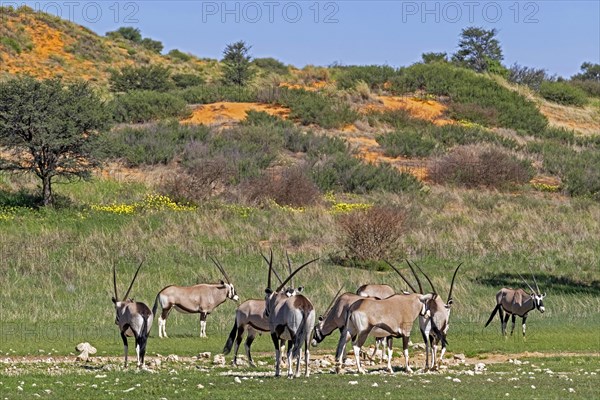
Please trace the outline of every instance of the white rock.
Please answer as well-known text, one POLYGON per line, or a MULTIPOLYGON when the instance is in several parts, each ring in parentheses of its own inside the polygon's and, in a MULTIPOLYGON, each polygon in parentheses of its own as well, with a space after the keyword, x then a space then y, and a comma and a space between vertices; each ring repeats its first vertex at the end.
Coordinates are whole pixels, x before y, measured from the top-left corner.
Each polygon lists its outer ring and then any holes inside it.
POLYGON ((201 358, 210 359, 212 355, 211 352, 203 352, 198 355, 198 358, 201 358))
POLYGON ((484 371, 486 368, 485 364, 483 363, 477 363, 474 368, 475 371, 484 371))
POLYGON ((378 387, 378 382, 377 384, 376 382, 372 384, 372 387, 378 387))
POLYGON ((349 384, 352 385, 357 385, 358 383, 358 381, 349 381, 349 384))
POLYGON ((178 362, 179 360, 179 359, 178 355, 172 354, 171 354, 167 356, 166 360, 170 362, 178 362))
POLYGON ((516 365, 521 365, 522 363, 520 360, 516 359, 514 361, 515 366, 516 365))
POLYGON ((79 361, 88 361, 90 355, 96 354, 97 350, 96 348, 91 345, 87 342, 82 342, 84 343, 80 343, 76 346, 76 350, 80 352, 76 359, 79 361))
POLYGON ((199 389, 203 389, 205 387, 201 384, 198 384, 196 387, 199 389))
POLYGON ((465 360, 465 355, 461 353, 457 354, 454 354, 453 357, 454 360, 465 360))
POLYGON ((213 359, 213 363, 214 365, 223 366, 227 363, 226 362, 225 356, 224 356, 221 354, 216 354, 213 359))
POLYGON ((531 386, 532 389, 536 389, 536 386, 532 385, 531 386))
POLYGON ((236 376, 234 379, 234 382, 238 383, 242 383, 241 379, 240 378, 236 376))
POLYGON ((575 390, 572 388, 570 388, 568 389, 569 393, 575 393, 575 390))
POLYGON ((458 383, 459 383, 462 381, 458 378, 453 378, 452 381, 458 383))

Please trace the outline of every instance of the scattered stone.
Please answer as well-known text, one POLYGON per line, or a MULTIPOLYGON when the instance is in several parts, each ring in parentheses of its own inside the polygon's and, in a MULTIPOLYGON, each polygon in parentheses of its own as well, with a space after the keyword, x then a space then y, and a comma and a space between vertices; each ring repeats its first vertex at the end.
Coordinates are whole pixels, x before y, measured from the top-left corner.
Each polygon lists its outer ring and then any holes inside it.
POLYGON ((532 389, 536 389, 536 386, 532 385, 531 386, 532 389))
POLYGON ((161 366, 162 362, 160 358, 155 358, 150 361, 150 366, 154 368, 159 368, 161 366))
POLYGON ((89 356, 92 355, 96 354, 97 350, 96 348, 91 345, 87 342, 83 342, 85 343, 80 343, 76 346, 76 350, 80 352, 80 353, 77 357, 78 362, 79 361, 87 361, 89 360, 89 356))
POLYGON ((465 375, 473 376, 475 375, 475 371, 469 370, 467 370, 465 371, 464 372, 465 375))
POLYGON ((179 356, 174 354, 171 354, 166 357, 166 361, 173 362, 178 362, 179 360, 179 356))
POLYGON ((124 393, 127 393, 132 391, 135 390, 135 387, 131 387, 131 388, 123 390, 124 393))
POLYGON ((241 379, 240 378, 236 376, 234 379, 234 382, 238 383, 242 383, 241 379))
POLYGON ((258 361, 257 364, 259 366, 264 366, 268 365, 268 363, 264 361, 258 361))
POLYGON ((226 365, 226 361, 225 356, 221 354, 218 354, 214 356, 213 361, 213 365, 224 366, 226 365))
POLYGON ((485 364, 483 363, 477 363, 474 368, 475 371, 477 372, 481 372, 485 370, 486 368, 485 364))
POLYGON ((358 381, 349 381, 349 384, 352 385, 357 385, 358 383, 358 381))
POLYGON ((376 382, 372 384, 372 387, 378 387, 378 382, 377 384, 376 382))
POLYGON ((458 383, 459 383, 462 381, 458 378, 453 378, 452 381, 458 383))
POLYGON ((569 393, 575 393, 575 390, 572 388, 570 388, 568 389, 569 393))
POLYGON ((413 349, 418 349, 425 350, 426 348, 425 344, 423 343, 417 343, 412 346, 413 349))
POLYGON ((211 352, 203 352, 198 355, 198 358, 210 359, 212 355, 211 352))
POLYGON ((324 359, 321 359, 320 362, 320 366, 324 368, 330 367, 332 364, 328 361, 324 359))
POLYGON ((204 389, 204 386, 202 384, 198 384, 197 387, 199 389, 204 389))
POLYGON ((465 355, 461 353, 457 354, 454 354, 453 357, 454 360, 460 360, 464 361, 465 359, 465 355))
POLYGON ((522 363, 520 360, 516 359, 514 361, 515 366, 516 365, 521 365, 522 363))

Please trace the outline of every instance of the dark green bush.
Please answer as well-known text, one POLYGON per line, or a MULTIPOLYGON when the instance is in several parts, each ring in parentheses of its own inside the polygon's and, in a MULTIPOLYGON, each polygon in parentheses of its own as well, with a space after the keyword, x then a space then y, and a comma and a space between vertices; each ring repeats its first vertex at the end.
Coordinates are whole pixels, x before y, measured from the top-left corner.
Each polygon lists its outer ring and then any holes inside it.
POLYGON ((249 110, 246 114, 246 118, 241 121, 241 125, 256 126, 272 126, 284 128, 290 128, 294 127, 293 122, 278 117, 262 111, 249 110))
POLYGON ((256 100, 257 93, 255 89, 244 87, 213 85, 203 85, 201 86, 191 87, 177 92, 177 95, 181 96, 188 104, 207 104, 224 101, 237 102, 252 102, 256 100))
POLYGON ((114 120, 118 122, 139 123, 168 118, 182 118, 190 114, 189 110, 185 101, 179 97, 172 94, 152 91, 132 91, 124 94, 117 95, 113 101, 113 110, 114 120))
POLYGON ((290 151, 306 153, 311 159, 316 160, 323 156, 336 154, 337 153, 349 153, 349 148, 345 140, 338 137, 332 137, 324 135, 319 135, 312 132, 303 132, 298 129, 286 129, 284 132, 284 148, 290 151))
POLYGON ((144 38, 140 43, 143 47, 155 53, 160 54, 162 51, 164 47, 162 43, 163 42, 158 41, 148 38, 144 38))
POLYGON ((396 69, 389 66, 372 65, 368 66, 340 66, 336 67, 336 80, 338 88, 343 89, 349 89, 354 88, 359 81, 363 81, 367 83, 371 89, 383 89, 385 84, 391 80, 397 73, 396 69))
POLYGON ((455 120, 465 120, 487 126, 499 126, 498 117, 498 113, 495 107, 487 107, 474 103, 451 103, 448 107, 446 114, 451 118, 455 120))
POLYGON ((263 70, 268 73, 273 73, 281 75, 285 75, 289 73, 289 68, 285 64, 274 58, 268 57, 266 58, 256 58, 252 60, 251 64, 263 70))
POLYGON ((600 97, 600 81, 584 80, 572 80, 567 83, 573 86, 582 90, 587 93, 587 95, 595 97, 600 97))
POLYGON ((186 89, 186 88, 199 86, 204 84, 204 79, 200 76, 196 74, 182 73, 178 74, 171 75, 171 78, 175 84, 176 87, 180 89, 186 89))
POLYGON ((564 105, 584 106, 588 101, 587 97, 584 91, 565 82, 543 82, 540 86, 539 94, 547 100, 564 105))
POLYGON ((388 133, 379 135, 376 138, 377 142, 384 148, 384 152, 386 156, 395 157, 401 156, 410 157, 424 157, 430 155, 436 146, 436 142, 427 135, 424 135, 424 130, 420 130, 413 128, 407 128, 388 133))
POLYGON ((165 92, 174 88, 173 82, 171 80, 169 68, 156 65, 138 67, 128 66, 119 71, 112 71, 109 78, 110 90, 113 92, 128 92, 136 90, 144 90, 165 92))
POLYGON ((334 128, 339 128, 354 122, 358 117, 357 113, 351 109, 349 105, 339 99, 331 98, 319 93, 302 90, 289 90, 284 88, 278 92, 275 102, 290 108, 290 118, 297 120, 304 125, 315 124, 327 129, 334 128))
POLYGON ((529 133, 542 130, 547 126, 547 120, 539 111, 534 103, 515 92, 511 91, 485 76, 463 68, 458 68, 446 63, 434 63, 430 64, 417 64, 400 70, 398 76, 393 79, 392 88, 395 93, 402 94, 422 90, 440 96, 449 96, 452 102, 466 104, 476 104, 484 109, 496 109, 498 126, 524 131, 529 133))
POLYGON ((192 59, 192 56, 181 51, 177 49, 173 49, 167 54, 170 58, 183 61, 186 62, 192 59))

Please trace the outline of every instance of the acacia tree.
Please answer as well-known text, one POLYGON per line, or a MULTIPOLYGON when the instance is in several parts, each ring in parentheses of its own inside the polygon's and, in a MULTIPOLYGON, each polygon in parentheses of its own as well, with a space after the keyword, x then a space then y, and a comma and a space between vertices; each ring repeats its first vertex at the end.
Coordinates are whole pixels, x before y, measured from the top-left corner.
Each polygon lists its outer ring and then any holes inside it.
POLYGON ((457 63, 478 72, 488 71, 492 67, 497 67, 503 59, 503 56, 499 41, 495 37, 497 33, 496 29, 487 30, 477 27, 469 27, 462 30, 458 46, 459 50, 453 55, 452 60, 457 63))
POLYGON ((78 178, 88 178, 92 169, 100 164, 94 154, 99 132, 108 128, 110 117, 104 102, 93 92, 87 83, 82 82, 66 85, 59 79, 53 79, 38 81, 31 77, 26 77, 9 80, 0 84, 0 145, 10 151, 5 157, 0 158, 0 169, 12 171, 34 172, 42 181, 43 206, 53 205, 52 181, 55 177, 78 178))
POLYGON ((244 86, 248 83, 252 76, 253 72, 250 67, 251 63, 251 57, 249 53, 251 46, 249 46, 243 41, 239 41, 235 43, 227 45, 223 53, 224 56, 222 61, 224 65, 224 69, 223 84, 232 85, 244 86))

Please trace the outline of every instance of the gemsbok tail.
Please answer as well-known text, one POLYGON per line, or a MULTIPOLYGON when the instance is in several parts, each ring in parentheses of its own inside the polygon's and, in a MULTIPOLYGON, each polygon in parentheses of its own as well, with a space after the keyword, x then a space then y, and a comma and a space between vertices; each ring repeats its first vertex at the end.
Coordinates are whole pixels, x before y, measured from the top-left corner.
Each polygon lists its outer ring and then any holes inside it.
POLYGON ((295 339, 293 346, 293 357, 300 357, 303 343, 307 340, 307 336, 309 333, 309 329, 307 329, 308 324, 307 323, 308 313, 311 311, 302 310, 302 321, 296 334, 295 339))
POLYGON ((485 327, 487 327, 493 319, 497 312, 500 310, 501 304, 497 304, 497 305, 492 312, 492 313, 485 325, 485 327))
POLYGON ((238 329, 237 324, 237 317, 234 321, 234 324, 227 341, 223 349, 223 355, 227 355, 231 351, 234 341, 236 338, 237 333, 238 329))
POLYGON ((155 317, 156 316, 156 312, 158 308, 158 304, 159 300, 160 292, 156 296, 154 304, 152 308, 152 313, 155 317))

